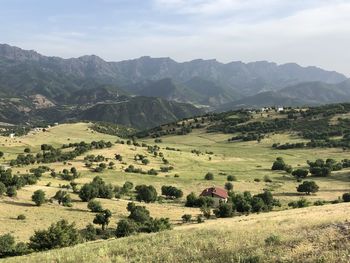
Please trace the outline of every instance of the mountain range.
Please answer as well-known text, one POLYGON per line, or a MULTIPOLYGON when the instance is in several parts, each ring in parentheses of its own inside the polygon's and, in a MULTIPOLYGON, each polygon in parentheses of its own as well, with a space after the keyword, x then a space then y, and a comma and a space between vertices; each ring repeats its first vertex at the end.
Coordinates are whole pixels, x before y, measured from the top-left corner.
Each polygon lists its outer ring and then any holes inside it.
POLYGON ((68 59, 44 56, 34 51, 25 50, 5 44, 0 44, 0 122, 20 122, 44 121, 61 115, 61 121, 69 119, 105 120, 141 128, 155 126, 179 117, 188 117, 212 110, 225 110, 242 107, 256 107, 272 105, 312 105, 346 101, 350 99, 350 81, 342 74, 332 71, 328 71, 315 67, 302 67, 293 63, 280 65, 265 61, 247 63, 239 62, 221 63, 215 60, 205 60, 199 59, 180 63, 168 58, 156 58, 146 57, 118 62, 108 62, 94 55, 68 59), (154 110, 159 111, 155 115, 154 110))

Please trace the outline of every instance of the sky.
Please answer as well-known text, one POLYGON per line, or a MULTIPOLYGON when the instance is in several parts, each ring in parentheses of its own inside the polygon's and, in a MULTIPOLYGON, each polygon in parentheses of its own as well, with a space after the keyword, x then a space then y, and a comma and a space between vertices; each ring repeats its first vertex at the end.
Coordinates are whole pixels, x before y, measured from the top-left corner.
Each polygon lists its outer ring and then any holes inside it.
POLYGON ((248 62, 264 60, 282 63, 295 62, 304 66, 317 66, 329 70, 334 70, 350 76, 350 0, 137 0, 0 0, 0 42, 36 51, 42 54, 67 58, 95 54, 108 61, 117 61, 145 56, 160 57, 170 57, 178 61, 186 61, 199 58, 206 59, 216 59, 221 62, 239 61, 248 62))

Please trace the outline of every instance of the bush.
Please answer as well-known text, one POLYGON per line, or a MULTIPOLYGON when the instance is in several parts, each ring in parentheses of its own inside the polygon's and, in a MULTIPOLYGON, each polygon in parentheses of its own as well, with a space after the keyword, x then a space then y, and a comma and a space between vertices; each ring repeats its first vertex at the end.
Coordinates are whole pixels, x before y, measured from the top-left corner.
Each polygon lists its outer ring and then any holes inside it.
POLYGON ((35 206, 40 206, 45 203, 45 192, 42 190, 37 190, 33 193, 32 197, 32 201, 37 205, 35 206))
POLYGON ((190 222, 192 218, 192 215, 189 214, 185 214, 181 217, 183 222, 186 223, 190 222))
POLYGON ((87 206, 88 208, 88 210, 89 208, 91 212, 102 212, 103 210, 101 203, 97 200, 93 200, 95 199, 89 201, 87 206))
POLYGON ((316 200, 314 203, 315 206, 321 206, 327 203, 325 202, 327 201, 321 200, 316 200))
POLYGON ((90 222, 82 232, 82 234, 83 238, 87 241, 93 241, 97 239, 97 232, 94 226, 93 226, 90 222))
POLYGON ((69 195, 66 191, 60 190, 59 191, 58 190, 53 198, 58 201, 58 204, 70 203, 70 200, 67 199, 70 199, 69 195))
POLYGON ((350 202, 350 193, 344 193, 342 197, 343 201, 346 202, 350 202))
POLYGON ((282 157, 278 157, 277 159, 276 157, 276 160, 273 164, 271 169, 274 170, 285 170, 285 167, 286 165, 282 157))
POLYGON ((15 240, 13 236, 9 234, 5 234, 0 236, 0 258, 10 256, 14 253, 15 247, 15 240))
POLYGON ((113 187, 112 185, 106 183, 98 176, 94 178, 92 182, 84 185, 79 192, 79 197, 84 201, 89 201, 97 197, 110 199, 114 196, 113 187))
POLYGON ((232 175, 228 175, 227 177, 227 181, 237 181, 237 180, 236 176, 232 175))
POLYGON ((56 223, 52 224, 47 230, 43 230, 35 231, 35 233, 31 238, 30 236, 29 248, 37 251, 65 247, 71 246, 75 245, 79 243, 80 239, 79 233, 74 224, 70 224, 65 220, 61 220, 56 223))
POLYGON ((209 172, 205 175, 204 179, 207 180, 214 180, 214 176, 213 173, 209 172))
POLYGON ((124 237, 129 236, 137 232, 138 232, 138 225, 132 220, 123 219, 118 222, 116 230, 116 236, 119 237, 124 237))
POLYGON ((129 217, 128 218, 138 223, 139 223, 143 224, 147 222, 151 219, 150 214, 150 212, 143 206, 136 206, 133 202, 129 202, 131 203, 128 203, 127 209, 130 213, 129 217))
POLYGON ((26 218, 27 217, 23 214, 21 214, 17 216, 17 220, 25 220, 26 218))
POLYGON ((110 222, 110 218, 112 215, 111 211, 107 209, 100 213, 96 214, 95 218, 93 219, 93 223, 96 224, 101 225, 102 229, 102 231, 104 231, 106 226, 108 226, 109 222, 110 222))
POLYGON ((9 186, 8 188, 7 186, 6 194, 10 197, 16 197, 17 195, 17 190, 16 186, 9 186))
POLYGON ((226 218, 227 217, 232 217, 233 215, 233 209, 232 204, 228 203, 221 203, 218 208, 214 210, 215 215, 218 217, 226 218))
POLYGON ((89 201, 94 198, 98 197, 98 189, 92 185, 90 184, 86 184, 80 189, 79 193, 79 197, 80 197, 82 201, 89 201))
POLYGON ((142 201, 147 202, 145 203, 155 202, 157 199, 157 192, 155 188, 151 185, 148 186, 144 185, 140 185, 135 187, 137 194, 136 199, 141 202, 142 201))
POLYGON ((299 179, 300 178, 306 178, 309 172, 308 170, 304 169, 296 169, 298 170, 294 170, 292 173, 292 175, 299 179))
POLYGON ((229 182, 226 182, 225 184, 225 188, 228 192, 229 191, 233 190, 233 184, 229 182))
POLYGON ((186 197, 186 201, 185 206, 188 207, 199 207, 206 206, 210 207, 214 205, 214 201, 213 198, 209 197, 202 197, 204 196, 198 197, 192 192, 186 197))
POLYGON ((300 208, 307 207, 309 206, 309 202, 304 198, 301 198, 297 201, 293 201, 289 203, 288 202, 288 206, 295 208, 300 208))
POLYGON ((164 195, 168 197, 176 198, 180 198, 184 195, 183 194, 182 190, 179 189, 173 186, 162 186, 161 191, 162 191, 162 195, 164 195))
POLYGON ((315 193, 319 190, 319 186, 313 181, 305 181, 297 187, 297 191, 299 192, 306 193, 308 195, 312 194, 310 193, 315 193))

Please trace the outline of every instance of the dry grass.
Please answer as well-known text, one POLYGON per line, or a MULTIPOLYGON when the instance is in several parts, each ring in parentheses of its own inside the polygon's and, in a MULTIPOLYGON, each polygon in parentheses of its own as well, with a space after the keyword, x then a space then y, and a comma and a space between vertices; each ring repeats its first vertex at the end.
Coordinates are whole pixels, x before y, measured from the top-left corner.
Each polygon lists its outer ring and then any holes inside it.
POLYGON ((350 204, 339 204, 276 212, 225 219, 211 220, 201 224, 190 224, 168 231, 155 234, 143 234, 131 237, 82 244, 74 247, 33 254, 28 256, 8 259, 4 262, 328 262, 349 262, 350 258, 350 225, 344 221, 350 218, 349 212, 350 204), (276 242, 269 245, 264 241, 272 235, 277 236, 276 242))

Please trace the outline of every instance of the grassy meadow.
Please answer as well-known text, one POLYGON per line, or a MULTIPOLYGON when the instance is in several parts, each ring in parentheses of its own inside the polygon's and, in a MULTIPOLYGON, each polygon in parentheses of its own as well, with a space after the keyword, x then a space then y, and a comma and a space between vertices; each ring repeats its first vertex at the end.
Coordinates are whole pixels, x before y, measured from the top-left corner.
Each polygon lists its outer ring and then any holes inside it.
POLYGON ((350 261, 349 236, 350 227, 349 222, 344 222, 345 218, 350 220, 350 216, 348 212, 350 205, 346 203, 319 207, 311 207, 294 210, 290 210, 243 216, 227 219, 210 220, 200 224, 191 224, 180 226, 173 230, 152 234, 143 234, 125 238, 85 243, 73 247, 60 249, 18 257, 5 259, 5 262, 126 262, 273 262, 338 262, 345 263, 350 261))
MULTIPOLYGON (((184 196, 181 201, 148 204, 144 204, 150 211, 152 217, 168 217, 175 227, 172 231, 156 234, 135 236, 118 240, 102 241, 79 245, 73 248, 58 250, 7 260, 11 262, 77 262, 140 262, 248 262, 248 255, 255 255, 264 260, 287 259, 282 262, 308 262, 303 260, 307 256, 314 260, 320 252, 326 260, 318 262, 332 262, 333 257, 342 257, 336 253, 345 253, 340 262, 349 262, 349 250, 343 247, 334 253, 334 248, 327 246, 339 229, 328 225, 333 222, 343 222, 349 218, 349 205, 345 204, 330 205, 244 216, 227 219, 209 220, 202 224, 181 225, 183 214, 199 215, 200 209, 184 207, 184 201, 187 194, 194 191, 198 196, 205 187, 215 186, 224 187, 228 175, 237 176, 237 181, 233 182, 234 190, 239 192, 250 191, 255 194, 267 189, 283 203, 279 210, 285 210, 289 201, 299 199, 302 195, 296 192, 296 188, 299 183, 290 175, 283 171, 271 171, 272 162, 278 157, 283 157, 286 163, 296 168, 307 167, 306 160, 334 158, 338 161, 349 157, 349 151, 345 151, 340 148, 326 148, 279 150, 273 149, 271 144, 281 142, 298 142, 303 140, 292 134, 271 134, 260 142, 227 142, 233 134, 208 133, 203 129, 198 129, 187 135, 180 136, 172 135, 162 137, 162 142, 157 144, 173 169, 169 172, 156 175, 128 173, 123 171, 130 164, 145 170, 154 169, 159 170, 163 165, 161 157, 155 157, 147 152, 147 148, 124 144, 114 143, 119 137, 98 133, 92 130, 89 123, 65 124, 50 128, 45 132, 30 133, 18 138, 0 137, 0 151, 6 153, 0 164, 5 166, 28 146, 34 154, 40 151, 40 145, 44 143, 59 147, 65 144, 83 141, 104 140, 113 142, 112 148, 92 150, 72 161, 61 163, 44 164, 57 171, 67 168, 76 167, 81 176, 76 181, 79 186, 90 181, 96 176, 100 176, 108 183, 121 186, 128 180, 135 185, 145 184, 155 186, 160 195, 162 185, 173 185, 183 190, 184 196), (115 169, 107 169, 100 173, 93 172, 84 166, 84 157, 89 154, 102 155, 115 161, 115 169), (264 241, 271 233, 281 237, 281 243, 273 248, 265 245, 264 241), (146 155, 150 162, 147 166, 133 160, 136 154, 146 155), (208 172, 214 173, 214 180, 210 181, 204 180, 204 175, 208 172), (123 162, 114 160, 115 154, 122 154, 123 162), (269 177, 273 182, 264 182, 265 175, 269 177), (166 147, 179 149, 179 151, 166 150, 166 147), (192 150, 200 151, 200 154, 192 153, 192 150)), ((80 230, 93 220, 95 214, 88 211, 86 202, 82 202, 76 194, 71 193, 73 200, 73 207, 60 206, 56 203, 47 203, 39 207, 35 207, 30 197, 36 189, 44 190, 47 198, 54 196, 61 186, 70 182, 57 178, 52 178, 49 173, 45 173, 36 185, 26 186, 19 190, 16 198, 10 198, 5 196, 0 199, 0 234, 11 233, 19 241, 27 241, 35 230, 44 229, 62 218, 75 223, 80 230), (22 221, 16 220, 18 214, 24 214, 27 218, 22 221)), ((311 201, 322 200, 331 201, 350 191, 350 169, 343 169, 326 178, 311 178, 320 186, 320 191, 315 194, 305 197, 311 201)), ((110 209, 113 215, 110 226, 115 228, 117 221, 127 215, 126 207, 128 199, 99 199, 104 207, 110 209)), ((39 167, 35 165, 12 168, 14 173, 26 173, 31 168, 39 167)), ((154 139, 149 138, 137 141, 155 145, 154 139)))

